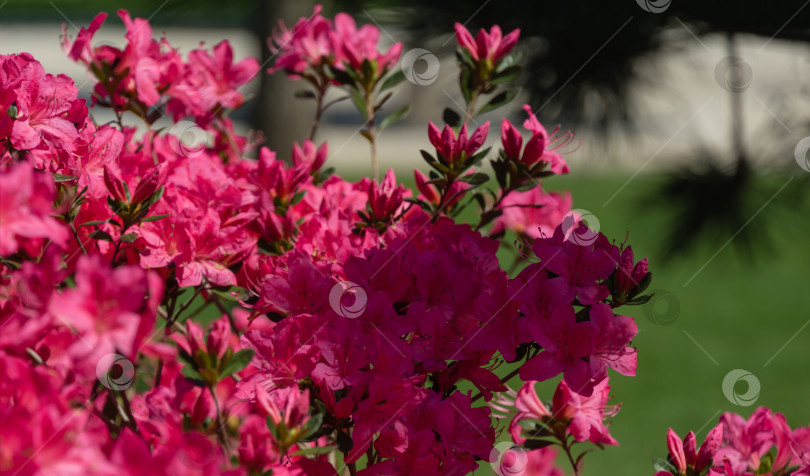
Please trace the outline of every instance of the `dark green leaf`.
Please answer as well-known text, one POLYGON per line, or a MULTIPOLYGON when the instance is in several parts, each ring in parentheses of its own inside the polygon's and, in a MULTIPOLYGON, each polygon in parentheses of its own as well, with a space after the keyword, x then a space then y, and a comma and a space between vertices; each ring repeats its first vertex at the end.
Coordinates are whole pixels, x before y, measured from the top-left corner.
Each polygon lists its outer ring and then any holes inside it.
POLYGON ((308 421, 304 429, 303 430, 301 438, 305 438, 310 435, 316 432, 321 428, 323 419, 323 415, 319 413, 312 416, 308 421))
POLYGON ((554 444, 554 440, 536 439, 527 439, 522 446, 527 449, 532 450, 543 448, 554 444))
POLYGON ((91 221, 85 222, 81 224, 76 228, 80 228, 86 226, 90 226, 99 225, 103 224, 107 222, 107 220, 95 220, 91 221))
POLYGON ((127 233, 129 234, 125 234, 120 237, 120 241, 124 243, 132 243, 137 237, 137 235, 133 233, 127 233))
POLYGON ((366 100, 364 96, 360 90, 355 89, 352 96, 352 100, 355 106, 362 115, 364 119, 368 120, 367 111, 367 104, 366 100))
POLYGON ((303 90, 300 90, 296 91, 294 96, 297 98, 306 99, 313 99, 316 97, 315 93, 309 90, 301 89, 303 90))
POLYGON ((647 303, 653 297, 652 293, 651 295, 648 295, 637 297, 625 303, 627 305, 642 305, 647 303))
POLYGON ((380 124, 379 129, 381 131, 387 128, 391 124, 396 121, 406 116, 410 111, 410 103, 384 118, 380 124))
POLYGON ((483 184, 489 180, 489 176, 484 173, 473 173, 473 174, 461 176, 457 180, 461 182, 467 183, 474 186, 483 184))
POLYGON ((402 82, 405 78, 404 72, 401 69, 388 76, 381 86, 381 91, 395 86, 402 82))
POLYGON ((58 183, 67 182, 74 181, 72 180, 76 180, 80 177, 62 174, 58 174, 54 173, 52 175, 54 182, 58 183))
POLYGON ((143 218, 140 222, 153 222, 171 216, 171 214, 163 214, 159 215, 155 215, 148 217, 143 218))
POLYGON ((502 58, 498 63, 495 69, 496 74, 500 73, 513 66, 517 64, 520 60, 522 55, 519 51, 515 50, 510 53, 502 58))
POLYGON ((254 353, 253 349, 242 349, 234 354, 225 365, 220 374, 220 379, 224 378, 245 368, 252 360, 254 353))
POLYGON ((323 454, 328 454, 337 449, 336 444, 331 446, 319 446, 298 450, 292 453, 293 456, 320 455, 323 454))
POLYGON ((500 93, 492 98, 489 102, 478 111, 477 115, 479 115, 490 111, 505 105, 512 101, 517 94, 518 90, 516 89, 512 89, 500 93))
POLYGON ((489 83, 491 85, 495 85, 515 80, 520 75, 522 71, 522 67, 518 65, 514 65, 507 68, 500 73, 496 73, 489 83))
POLYGON ((15 104, 11 104, 7 110, 7 113, 9 117, 16 120, 17 118, 18 110, 15 104))
POLYGON ((453 128, 459 127, 461 124, 461 119, 460 115, 453 110, 449 108, 445 108, 443 115, 443 119, 446 124, 453 128))
POLYGON ((107 241, 112 242, 114 241, 111 235, 109 235, 109 233, 99 229, 94 231, 89 235, 92 238, 103 241, 107 241))

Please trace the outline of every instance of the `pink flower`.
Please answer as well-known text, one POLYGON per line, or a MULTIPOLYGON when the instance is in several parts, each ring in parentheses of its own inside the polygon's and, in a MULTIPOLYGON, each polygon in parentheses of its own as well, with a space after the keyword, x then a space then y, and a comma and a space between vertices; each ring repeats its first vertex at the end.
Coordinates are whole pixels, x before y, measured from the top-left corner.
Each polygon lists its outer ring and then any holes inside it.
MULTIPOLYGON (((674 431, 670 428, 667 435, 667 444, 669 451, 669 460, 678 471, 678 475, 695 474, 700 474, 706 468, 712 466, 712 461, 721 444, 723 434, 722 425, 718 425, 709 432, 698 453, 696 445, 696 437, 694 433, 690 431, 685 439, 682 441, 674 431)), ((657 475, 668 475, 672 476, 670 472, 660 471, 657 475)))
MULTIPOLYGON (((622 374, 628 376, 636 376, 637 354, 634 348, 628 346, 637 333, 638 329, 632 317, 615 315, 609 305, 604 303, 599 303, 592 306, 590 312, 590 320, 598 329, 594 353, 590 356, 591 371, 598 375, 606 374, 608 366, 622 374)), ((595 377, 598 381, 600 377, 595 377)))
POLYGON ((520 368, 520 377, 525 381, 531 380, 545 381, 563 372, 566 381, 580 394, 588 396, 594 391, 594 383, 591 379, 593 372, 587 360, 594 351, 597 334, 597 329, 592 322, 577 322, 572 306, 559 306, 552 313, 550 320, 538 317, 529 322, 530 329, 535 340, 543 347, 544 351, 532 358, 520 368))
POLYGON ((510 192, 501 202, 499 208, 503 212, 496 220, 492 231, 493 235, 507 228, 519 234, 524 233, 530 237, 535 239, 545 236, 551 236, 556 228, 561 224, 564 217, 571 211, 572 199, 569 192, 560 193, 543 191, 541 187, 535 187, 525 192, 515 191, 510 192))
POLYGON ((168 92, 178 103, 170 104, 169 109, 174 111, 176 120, 189 115, 206 119, 216 115, 217 109, 234 109, 242 105, 245 96, 239 91, 239 87, 251 81, 259 71, 259 64, 255 58, 247 58, 234 64, 232 47, 228 41, 224 40, 216 45, 211 53, 202 48, 190 51, 181 81, 172 85, 168 92))
POLYGON ((638 286, 648 271, 648 260, 646 257, 634 265, 634 257, 632 247, 629 246, 623 250, 620 258, 616 275, 616 290, 620 293, 628 293, 638 286))
POLYGON ((54 212, 53 205, 55 187, 48 173, 33 170, 29 163, 21 163, 4 170, 0 168, 0 256, 9 256, 15 253, 21 248, 35 251, 36 245, 28 240, 37 238, 50 240, 55 244, 64 248, 70 235, 67 227, 51 216, 54 212))
POLYGON ((64 75, 55 76, 46 74, 41 64, 29 56, 15 55, 10 57, 2 57, 4 63, 15 62, 22 80, 14 90, 16 110, 10 137, 12 146, 18 150, 28 150, 40 148, 50 148, 63 149, 69 152, 74 151, 79 137, 77 125, 84 123, 87 111, 83 100, 77 99, 78 91, 71 78, 64 75))
POLYGON ((327 148, 327 143, 324 142, 322 145, 316 148, 315 144, 311 140, 307 139, 300 145, 294 142, 292 153, 292 163, 295 168, 304 168, 311 174, 315 173, 322 167, 326 160, 328 155, 327 148))
MULTIPOLYGON (((428 184, 429 178, 418 170, 414 169, 415 182, 420 194, 419 198, 435 206, 439 206, 441 199, 439 192, 434 184, 428 184)), ((452 210, 453 206, 463 199, 465 195, 464 191, 471 186, 467 183, 459 181, 455 181, 446 192, 447 198, 445 201, 445 210, 452 210)))
POLYGON ((441 132, 432 122, 429 123, 428 134, 430 142, 435 148, 440 161, 445 164, 452 166, 464 166, 472 157, 479 148, 483 145, 489 130, 489 121, 488 121, 475 130, 468 140, 466 124, 462 126, 458 134, 447 124, 441 132))
POLYGON ((257 387, 256 398, 257 407, 262 415, 269 417, 274 424, 278 425, 283 422, 284 426, 288 429, 300 428, 305 425, 309 418, 309 411, 310 403, 309 392, 306 388, 302 393, 295 385, 290 387, 273 389, 272 393, 265 392, 261 387, 257 387))
MULTIPOLYGON (((521 152, 523 141, 521 134, 506 118, 502 119, 501 136, 505 154, 507 158, 523 164, 532 169, 537 163, 547 164, 553 174, 565 174, 569 173, 569 168, 561 154, 557 151, 569 145, 573 140, 573 134, 569 133, 556 137, 551 137, 536 117, 529 105, 524 105, 523 109, 527 112, 529 117, 524 121, 523 126, 526 130, 530 131, 532 135, 521 152)), ((551 136, 555 136, 559 130, 559 126, 552 132, 551 136)))
POLYGON ((130 359, 134 359, 142 344, 149 338, 154 324, 156 309, 162 295, 163 286, 161 280, 136 266, 122 266, 112 269, 102 261, 98 255, 87 257, 80 257, 75 274, 76 287, 65 291, 56 296, 51 306, 51 312, 78 332, 81 337, 73 346, 73 354, 79 359, 90 359, 111 353, 118 352, 130 359))
POLYGON ((365 25, 358 29, 353 18, 349 15, 344 13, 338 13, 335 18, 335 28, 330 34, 332 45, 337 57, 337 64, 344 63, 353 70, 361 72, 364 60, 371 63, 375 74, 375 78, 364 78, 375 81, 383 76, 398 59, 402 48, 402 42, 394 43, 384 54, 377 51, 380 30, 372 25, 365 25))
POLYGON ((565 380, 561 381, 553 397, 552 409, 555 419, 571 422, 567 430, 577 441, 584 441, 589 440, 594 443, 599 443, 609 445, 618 445, 617 441, 609 434, 609 430, 604 423, 604 419, 615 415, 618 411, 618 407, 610 408, 606 405, 609 398, 610 387, 607 378, 594 386, 592 395, 586 396, 571 390, 565 380))
MULTIPOLYGON (((570 302, 576 297, 582 305, 591 305, 608 297, 609 291, 603 282, 614 272, 619 256, 619 250, 601 233, 597 234, 589 230, 575 238, 567 238, 563 230, 570 227, 568 221, 573 221, 569 214, 555 231, 552 237, 535 240, 533 249, 536 255, 547 268, 551 272, 558 276, 550 279, 567 289, 566 298, 570 302)), ((587 229, 581 221, 581 229, 587 229)))
POLYGON ((723 442, 721 447, 717 452, 714 458, 714 463, 720 466, 726 458, 735 472, 744 473, 750 469, 754 470, 760 466, 761 459, 770 449, 774 443, 774 434, 772 430, 772 413, 767 407, 759 407, 747 421, 739 415, 726 412, 719 418, 723 429, 723 442))
POLYGON ((493 25, 488 33, 484 28, 480 30, 474 39, 470 33, 461 23, 455 23, 456 38, 460 46, 468 51, 471 56, 476 62, 481 61, 486 61, 490 63, 490 67, 496 63, 510 52, 518 40, 520 33, 519 29, 514 30, 504 37, 498 25, 493 25))
POLYGON ((238 451, 240 465, 249 470, 254 471, 260 474, 265 472, 270 465, 280 462, 281 457, 272 442, 272 437, 266 423, 265 419, 257 415, 250 415, 246 419, 240 426, 240 439, 238 451))
POLYGON ((332 42, 332 26, 329 20, 320 15, 322 9, 321 5, 316 5, 312 15, 308 18, 300 18, 292 29, 287 28, 283 22, 279 22, 280 29, 274 31, 272 39, 268 39, 268 44, 272 52, 278 56, 273 66, 267 70, 271 74, 281 69, 285 70, 292 79, 299 79, 301 73, 312 67, 316 68, 326 64, 333 64, 335 57, 332 42))
POLYGON ((389 169, 379 186, 374 179, 369 186, 368 191, 368 201, 370 213, 370 217, 378 221, 385 223, 389 222, 394 217, 401 206, 405 195, 405 188, 397 184, 393 169, 389 169))

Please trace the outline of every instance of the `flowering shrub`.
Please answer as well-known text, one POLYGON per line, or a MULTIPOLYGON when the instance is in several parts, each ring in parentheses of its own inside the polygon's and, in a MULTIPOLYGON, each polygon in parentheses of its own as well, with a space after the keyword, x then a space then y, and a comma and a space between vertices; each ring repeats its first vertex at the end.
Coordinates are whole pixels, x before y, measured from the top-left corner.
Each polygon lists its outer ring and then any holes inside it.
MULTIPOLYGON (((504 118, 499 151, 490 161, 495 181, 480 171, 490 122, 471 130, 472 118, 509 102, 515 95, 508 85, 519 73, 518 30, 503 35, 497 26, 473 36, 457 23, 459 78, 466 111, 445 111, 443 127, 430 123, 426 134, 435 150, 420 153, 432 170, 414 173, 418 196, 398 183, 393 170, 378 179, 375 135, 407 111, 401 110, 379 117, 403 74, 396 70, 401 44, 380 52, 378 28, 356 25, 348 14, 325 19, 318 6, 312 16, 279 31, 269 43, 277 58, 272 68, 309 85, 299 96, 317 103, 311 134, 284 160, 235 131, 228 113, 246 100, 239 89, 261 71, 255 58, 235 63, 228 42, 180 54, 166 39, 154 40, 149 22, 118 12, 127 30, 125 48, 91 43, 107 16, 101 14, 73 40, 64 33, 62 47, 70 58, 84 64, 97 80, 90 107, 110 108, 116 120, 98 125, 69 77, 49 75, 29 53, 0 56, 0 405, 2 440, 0 474, 185 474, 314 475, 468 474, 488 462, 498 474, 562 475, 555 463, 558 447, 579 474, 588 450, 617 444, 606 421, 619 411, 609 403, 609 372, 636 375, 635 320, 617 313, 618 306, 644 303, 651 278, 646 258, 636 262, 631 247, 614 243, 587 224, 567 193, 546 193, 538 180, 570 171, 564 157, 574 135, 547 132, 527 105, 523 131, 504 118), (344 89, 366 121, 362 132, 371 145, 374 178, 351 183, 329 173, 327 145, 314 142, 327 90, 344 89), (511 279, 495 255, 508 229, 522 237, 528 266, 511 279), (541 402, 533 384, 563 375, 550 404, 541 402), (214 306, 222 317, 204 325, 195 318, 200 308, 214 306), (472 224, 454 218, 466 207, 478 207, 472 224), (504 384, 517 374, 526 382, 516 393, 504 384), (140 117, 143 128, 123 126, 124 115, 140 117), (169 130, 152 127, 165 114, 174 122, 169 130), (207 140, 192 146, 182 139, 188 131, 207 140), (502 378, 495 371, 502 365, 513 370, 502 378)), ((727 413, 698 450, 693 432, 683 442, 670 430, 668 459, 657 462, 659 474, 809 474, 810 429, 790 430, 782 416, 760 408, 749 421, 727 413)))

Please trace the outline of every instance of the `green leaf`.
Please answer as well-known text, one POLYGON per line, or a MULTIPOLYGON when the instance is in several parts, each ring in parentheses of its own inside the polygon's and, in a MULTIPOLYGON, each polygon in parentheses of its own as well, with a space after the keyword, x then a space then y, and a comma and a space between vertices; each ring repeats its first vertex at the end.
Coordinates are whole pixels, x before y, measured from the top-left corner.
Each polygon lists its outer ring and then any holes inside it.
POLYGON ((234 354, 228 361, 220 373, 220 379, 224 378, 242 370, 250 363, 255 352, 251 349, 242 349, 234 354))
POLYGON ((134 233, 127 233, 129 234, 125 234, 120 237, 120 241, 124 243, 132 243, 137 237, 138 236, 134 233))
POLYGON ((475 88, 473 77, 470 69, 466 68, 462 68, 461 72, 459 76, 459 85, 463 95, 466 104, 470 105, 475 88))
POLYGON ((495 69, 495 73, 498 74, 515 65, 520 61, 522 55, 519 50, 515 50, 510 53, 502 58, 498 63, 495 69))
POLYGON ((495 96, 484 106, 478 111, 477 115, 479 115, 490 111, 505 105, 512 101, 517 94, 518 90, 517 89, 513 89, 502 92, 495 96))
POLYGON ((294 97, 302 99, 313 99, 316 97, 315 93, 309 90, 303 89, 302 89, 295 92, 294 97))
POLYGON ((659 458, 653 458, 653 464, 655 471, 667 471, 673 474, 678 474, 679 472, 669 461, 659 458))
POLYGON ((15 104, 11 104, 7 110, 7 113, 9 117, 16 120, 17 118, 18 110, 15 104))
POLYGON ((332 452, 337 449, 337 445, 332 445, 330 446, 317 446, 296 451, 291 454, 294 456, 319 455, 323 454, 327 454, 332 452))
POLYGON ((381 90, 388 89, 397 85, 406 79, 404 73, 401 69, 388 76, 386 80, 382 83, 381 90))
POLYGON ((649 294, 651 295, 648 295, 637 297, 629 301, 625 302, 625 305, 641 305, 645 304, 650 301, 650 300, 653 296, 653 294, 649 294))
POLYGON ((179 347, 178 348, 178 356, 180 360, 186 364, 195 368, 197 364, 195 362, 191 355, 186 352, 183 348, 179 347))
POLYGON ((94 231, 89 235, 92 238, 99 240, 104 241, 114 242, 114 240, 110 234, 102 230, 99 229, 94 231))
POLYGON ((457 180, 461 182, 467 183, 474 186, 479 185, 485 183, 490 179, 488 175, 484 173, 473 173, 473 174, 461 176, 457 180))
POLYGON ((522 67, 518 65, 514 65, 507 68, 500 73, 496 73, 489 83, 490 85, 494 85, 512 81, 518 78, 522 71, 522 67))
POLYGON ((522 446, 527 449, 532 450, 543 448, 554 444, 554 440, 536 439, 527 439, 522 446))
POLYGON ((62 174, 53 173, 52 175, 54 182, 58 183, 69 182, 75 180, 79 178, 78 176, 74 176, 62 174))
POLYGON ((450 127, 455 128, 461 125, 461 119, 460 115, 453 110, 449 108, 445 108, 443 112, 443 118, 444 122, 450 126, 450 127))
POLYGON ((379 130, 382 131, 388 127, 392 123, 406 116, 410 111, 411 106, 408 104, 400 109, 384 118, 380 123, 379 130))
POLYGON ((360 90, 355 89, 352 96, 352 100, 355 106, 362 115, 364 119, 368 120, 367 111, 367 104, 366 100, 364 96, 360 90))
POLYGON ((163 214, 159 215, 155 215, 148 217, 143 218, 141 221, 142 223, 147 222, 152 222, 160 220, 168 217, 172 215, 170 214, 163 214))
POLYGON ((329 72, 332 78, 336 80, 339 84, 346 85, 352 84, 355 82, 355 78, 345 70, 339 69, 333 66, 329 66, 329 72))
POLYGON ((189 380, 197 386, 202 387, 206 386, 204 380, 197 370, 190 366, 186 365, 181 369, 181 373, 189 380))
POLYGON ((304 429, 303 430, 301 438, 305 438, 310 435, 316 432, 321 429, 323 419, 323 415, 319 413, 312 416, 308 421, 304 429))
POLYGON ((77 226, 79 227, 76 228, 80 228, 86 226, 90 226, 99 225, 103 224, 107 222, 107 220, 93 220, 91 221, 85 222, 77 226))

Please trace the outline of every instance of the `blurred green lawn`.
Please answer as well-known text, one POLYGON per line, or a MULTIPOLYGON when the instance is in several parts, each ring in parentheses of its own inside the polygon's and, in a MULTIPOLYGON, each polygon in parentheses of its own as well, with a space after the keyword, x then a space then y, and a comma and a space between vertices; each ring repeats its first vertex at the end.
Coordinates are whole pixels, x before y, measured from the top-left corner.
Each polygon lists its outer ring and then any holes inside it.
MULTIPOLYGON (((585 458, 585 476, 653 475, 652 458, 666 456, 666 430, 671 427, 682 436, 693 429, 701 442, 723 412, 730 411, 749 416, 757 406, 764 405, 784 414, 793 427, 810 425, 810 326, 803 328, 810 318, 810 290, 807 277, 810 254, 807 227, 794 227, 808 215, 810 194, 797 194, 803 201, 795 204, 787 222, 773 219, 777 204, 766 208, 747 226, 758 234, 772 233, 774 246, 757 247, 757 257, 738 251, 732 243, 708 262, 731 236, 715 236, 695 252, 666 261, 655 247, 667 222, 666 209, 649 216, 637 213, 641 193, 654 191, 659 177, 638 176, 605 207, 604 203, 628 180, 629 175, 585 175, 581 173, 545 180, 547 190, 571 190, 575 208, 587 209, 598 217, 603 233, 620 243, 628 233, 637 259, 648 255, 654 278, 649 290, 670 292, 678 300, 679 314, 671 325, 657 324, 645 317, 645 307, 625 306, 618 312, 635 317, 640 331, 633 344, 638 348, 638 376, 627 378, 611 371, 612 404, 621 403, 622 409, 609 428, 621 446, 593 452, 585 458), (762 390, 754 405, 745 407, 735 405, 725 398, 721 386, 724 376, 733 369, 745 369, 757 376, 762 390), (687 286, 683 285, 703 267, 687 286)), ((558 379, 537 385, 542 400, 550 401, 558 379)), ((506 269, 513 263, 513 255, 504 247, 500 255, 506 269)), ((475 475, 494 474, 484 460, 475 475)), ((413 189, 412 175, 399 174, 401 180, 413 189)), ((200 321, 213 318, 213 307, 200 314, 200 321)), ((561 457, 558 464, 570 475, 569 463, 561 457)), ((666 303, 660 300, 655 310, 666 313, 666 303)), ((742 395, 748 388, 740 382, 735 390, 742 395)), ((508 383, 516 390, 521 383, 517 377, 508 383)), ((505 365, 498 372, 505 376, 513 367, 505 365)), ((802 188, 807 183, 797 180, 789 185, 802 188)), ((781 177, 771 177, 770 182, 784 183, 781 177)), ((348 180, 357 180, 360 175, 346 174, 348 180)), ((509 439, 505 431, 501 439, 509 439)))

